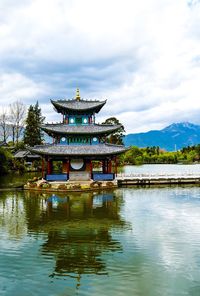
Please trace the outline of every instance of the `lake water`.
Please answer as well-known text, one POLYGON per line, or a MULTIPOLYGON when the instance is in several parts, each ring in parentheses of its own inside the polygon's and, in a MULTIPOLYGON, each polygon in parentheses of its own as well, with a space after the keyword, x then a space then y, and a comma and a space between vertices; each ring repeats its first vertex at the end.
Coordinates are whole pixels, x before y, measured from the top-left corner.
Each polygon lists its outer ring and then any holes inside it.
POLYGON ((71 296, 75 295, 158 296, 181 295, 200 296, 200 187, 166 187, 164 188, 122 188, 109 192, 97 193, 67 194, 54 196, 48 194, 20 191, 0 191, 0 296, 26 296, 37 295, 71 296))
POLYGON ((155 164, 149 164, 151 165, 146 165, 136 166, 130 165, 124 166, 121 170, 123 173, 128 174, 183 174, 199 174, 200 176, 200 164, 190 164, 186 165, 178 164, 159 164, 153 165, 155 164))
POLYGON ((36 176, 41 176, 41 173, 37 172, 31 172, 23 174, 19 174, 18 172, 15 172, 1 176, 0 177, 0 189, 3 188, 12 188, 17 186, 21 186, 26 183, 28 179, 31 179, 36 176))
MULTIPOLYGON (((128 165, 121 168, 119 168, 119 171, 124 173, 128 175, 129 174, 183 174, 199 174, 200 176, 200 164, 185 165, 169 164, 158 164, 154 165, 153 164, 149 165, 144 165, 138 166, 128 165)), ((28 173, 21 175, 15 172, 13 173, 8 175, 2 176, 0 176, 0 188, 11 188, 17 186, 19 186, 27 182, 28 179, 32 179, 35 176, 41 176, 41 173, 31 172, 33 173, 28 173)))

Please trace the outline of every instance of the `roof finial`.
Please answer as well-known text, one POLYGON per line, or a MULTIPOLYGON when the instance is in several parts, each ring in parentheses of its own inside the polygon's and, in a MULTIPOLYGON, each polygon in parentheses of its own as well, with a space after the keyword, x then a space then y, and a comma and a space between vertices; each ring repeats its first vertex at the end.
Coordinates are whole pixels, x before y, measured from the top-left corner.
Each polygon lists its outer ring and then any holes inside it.
POLYGON ((79 101, 80 101, 80 95, 79 88, 77 88, 76 91, 76 100, 79 101))

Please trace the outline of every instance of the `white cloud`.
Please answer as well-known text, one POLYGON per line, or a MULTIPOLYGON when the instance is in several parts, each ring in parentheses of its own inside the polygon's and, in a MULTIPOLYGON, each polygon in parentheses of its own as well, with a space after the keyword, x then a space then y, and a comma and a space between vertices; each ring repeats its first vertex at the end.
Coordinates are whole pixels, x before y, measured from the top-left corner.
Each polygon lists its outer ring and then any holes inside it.
POLYGON ((44 93, 45 89, 45 86, 41 83, 42 84, 37 84, 29 78, 18 73, 14 73, 10 74, 4 74, 0 75, 0 88, 1 104, 9 104, 19 99, 25 103, 29 103, 30 102, 38 96, 39 96, 44 93))
MULTIPOLYGON (((200 6, 199 1, 165 0, 134 1, 130 0, 87 0, 83 1, 77 0, 23 0, 19 4, 11 0, 7 1, 2 0, 0 6, 0 39, 1 43, 0 52, 0 80, 5 82, 0 84, 0 104, 6 104, 6 99, 28 98, 27 103, 34 103, 38 99, 40 103, 44 105, 43 111, 48 120, 53 118, 52 107, 46 107, 51 97, 72 97, 78 85, 84 98, 108 98, 108 103, 98 116, 100 120, 112 115, 117 116, 124 124, 127 132, 144 131, 154 128, 161 128, 170 123, 185 120, 200 123, 197 115, 200 111, 199 99, 200 59, 199 26, 200 6)), ((59 121, 59 115, 55 115, 55 119, 59 121)))

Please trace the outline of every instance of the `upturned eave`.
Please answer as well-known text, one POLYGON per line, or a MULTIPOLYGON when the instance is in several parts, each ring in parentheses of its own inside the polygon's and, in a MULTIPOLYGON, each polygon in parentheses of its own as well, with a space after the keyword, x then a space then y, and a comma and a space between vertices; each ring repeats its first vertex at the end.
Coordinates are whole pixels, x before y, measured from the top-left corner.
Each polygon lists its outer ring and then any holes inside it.
POLYGON ((110 125, 100 124, 82 125, 78 125, 58 124, 44 124, 46 125, 41 125, 41 129, 47 133, 49 135, 93 135, 91 136, 98 135, 108 135, 114 132, 115 132, 121 128, 121 125, 110 125))
POLYGON ((98 113, 101 109, 106 103, 107 100, 101 101, 97 101, 81 100, 77 101, 79 100, 51 100, 51 102, 58 113, 75 114, 95 113, 98 113))
POLYGON ((121 154, 125 152, 130 149, 130 147, 126 147, 122 145, 116 145, 110 144, 104 143, 106 144, 90 145, 59 145, 61 144, 53 145, 54 144, 48 145, 44 145, 36 146, 28 149, 32 152, 40 155, 49 156, 70 157, 92 157, 96 156, 97 157, 112 156, 121 154))

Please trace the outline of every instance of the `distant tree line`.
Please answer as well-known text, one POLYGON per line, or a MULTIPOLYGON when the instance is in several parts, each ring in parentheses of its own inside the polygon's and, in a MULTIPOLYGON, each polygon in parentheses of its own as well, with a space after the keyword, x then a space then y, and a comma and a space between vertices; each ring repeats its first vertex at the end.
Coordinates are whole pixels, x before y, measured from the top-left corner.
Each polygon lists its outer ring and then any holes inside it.
POLYGON ((190 146, 182 148, 180 151, 173 152, 169 152, 159 148, 158 146, 149 147, 143 148, 139 148, 135 146, 133 146, 124 154, 120 156, 120 162, 122 165, 125 164, 139 165, 144 164, 175 164, 180 163, 185 164, 197 162, 200 162, 200 144, 195 146, 190 146))

